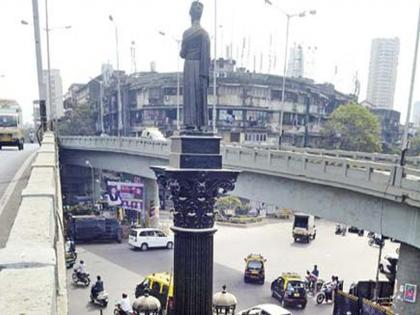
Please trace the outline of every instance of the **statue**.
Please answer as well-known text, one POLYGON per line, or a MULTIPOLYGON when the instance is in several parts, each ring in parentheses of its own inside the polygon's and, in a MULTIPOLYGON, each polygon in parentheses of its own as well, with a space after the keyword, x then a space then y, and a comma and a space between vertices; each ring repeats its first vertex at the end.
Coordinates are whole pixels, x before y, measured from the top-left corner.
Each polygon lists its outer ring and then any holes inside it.
POLYGON ((210 48, 210 41, 208 33, 201 27, 200 22, 203 10, 203 4, 198 1, 194 1, 191 5, 190 12, 192 26, 183 33, 182 45, 180 55, 185 61, 184 65, 183 84, 183 120, 184 130, 197 131, 206 131, 208 122, 207 91, 209 84, 210 48))

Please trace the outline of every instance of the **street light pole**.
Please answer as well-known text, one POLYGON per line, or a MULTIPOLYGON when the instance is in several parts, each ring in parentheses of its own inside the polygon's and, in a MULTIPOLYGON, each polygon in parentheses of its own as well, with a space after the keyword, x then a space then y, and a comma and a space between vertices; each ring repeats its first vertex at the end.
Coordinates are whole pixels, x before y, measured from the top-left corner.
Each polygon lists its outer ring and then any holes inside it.
POLYGON ((286 34, 284 64, 283 70, 282 87, 282 97, 281 102, 280 123, 280 128, 279 143, 279 147, 281 147, 282 138, 283 134, 283 120, 284 116, 285 96, 285 88, 286 78, 287 64, 288 48, 289 32, 290 20, 292 16, 288 14, 286 14, 287 19, 286 30, 286 34))
MULTIPOLYGON (((177 130, 180 130, 180 68, 180 57, 179 53, 181 49, 181 40, 178 39, 172 36, 170 36, 177 44, 178 53, 177 64, 177 109, 176 107, 177 112, 176 117, 177 117, 176 124, 177 130)), ((167 36, 167 33, 163 31, 158 31, 159 34, 163 36, 167 36)))
POLYGON ((401 159, 400 164, 404 166, 404 159, 405 153, 408 148, 407 149, 408 139, 408 133, 410 121, 413 93, 416 74, 417 61, 419 41, 420 29, 420 8, 419 10, 418 23, 417 28, 415 48, 414 53, 414 57, 412 71, 411 79, 409 96, 407 112, 402 144, 401 155, 401 159))
POLYGON ((34 33, 35 43, 36 61, 37 65, 38 90, 38 94, 39 100, 40 102, 45 100, 45 95, 43 87, 42 63, 41 44, 39 21, 38 0, 32 0, 33 18, 34 33))
POLYGON ((118 29, 117 25, 112 16, 113 15, 109 15, 109 19, 113 24, 114 22, 115 32, 116 52, 116 65, 117 69, 116 73, 117 79, 117 94, 118 114, 118 136, 120 136, 121 138, 123 126, 122 125, 122 111, 121 90, 120 84, 119 63, 119 48, 118 33, 118 29))
POLYGON ((85 164, 89 166, 91 170, 91 181, 92 197, 92 204, 94 204, 95 197, 96 193, 95 195, 95 190, 94 173, 94 169, 92 165, 88 159, 87 161, 86 159, 85 164))
POLYGON ((57 110, 55 110, 55 115, 53 115, 52 104, 52 100, 51 79, 51 74, 50 59, 50 55, 49 34, 49 29, 48 8, 48 0, 45 0, 45 4, 46 24, 46 29, 47 53, 47 65, 48 85, 48 93, 49 113, 48 113, 50 117, 48 118, 51 120, 54 118, 55 125, 56 124, 57 112, 57 110))
POLYGON ((213 76, 213 98, 212 119, 212 127, 214 135, 216 132, 216 119, 217 113, 216 109, 217 97, 217 74, 216 70, 217 64, 217 15, 217 0, 214 0, 214 55, 213 76))
POLYGON ((286 30, 285 47, 284 62, 282 82, 282 95, 281 99, 280 118, 279 127, 280 131, 279 140, 279 148, 281 147, 282 137, 284 132, 283 127, 284 112, 285 102, 285 92, 286 78, 287 66, 288 48, 289 38, 290 22, 291 18, 295 17, 299 17, 301 18, 305 17, 307 12, 312 15, 316 14, 316 10, 303 11, 299 13, 290 14, 279 8, 273 5, 273 3, 269 0, 263 0, 268 5, 273 6, 283 13, 287 17, 286 30))

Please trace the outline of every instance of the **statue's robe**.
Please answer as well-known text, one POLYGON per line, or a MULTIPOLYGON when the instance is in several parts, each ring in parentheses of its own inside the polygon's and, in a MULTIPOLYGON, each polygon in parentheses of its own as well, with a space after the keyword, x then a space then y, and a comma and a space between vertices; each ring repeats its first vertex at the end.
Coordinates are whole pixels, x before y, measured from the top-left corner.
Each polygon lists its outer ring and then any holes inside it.
POLYGON ((207 91, 209 84, 210 50, 210 39, 208 33, 199 25, 194 25, 185 31, 183 35, 182 45, 180 55, 185 61, 184 65, 183 86, 183 124, 185 129, 206 130, 208 123, 207 91))

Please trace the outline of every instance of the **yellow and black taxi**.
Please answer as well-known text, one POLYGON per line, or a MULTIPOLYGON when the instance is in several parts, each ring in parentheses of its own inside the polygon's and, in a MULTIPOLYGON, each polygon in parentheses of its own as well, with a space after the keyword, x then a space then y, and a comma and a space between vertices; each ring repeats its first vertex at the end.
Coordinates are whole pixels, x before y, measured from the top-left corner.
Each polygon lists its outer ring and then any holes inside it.
POLYGON ((264 284, 265 278, 265 264, 266 260, 262 255, 258 254, 250 254, 245 259, 244 258, 245 262, 244 283, 253 282, 257 282, 260 284, 264 284))
POLYGON ((166 272, 162 272, 158 273, 154 273, 146 276, 142 282, 136 286, 135 293, 135 297, 137 298, 143 295, 145 290, 148 289, 151 295, 157 298, 160 302, 162 306, 162 309, 166 310, 166 314, 170 315, 174 314, 174 299, 173 294, 174 290, 173 279, 173 274, 166 272))
POLYGON ((284 307, 289 306, 287 305, 294 306, 300 305, 303 308, 305 308, 307 303, 307 298, 304 283, 302 279, 299 274, 295 273, 287 272, 289 273, 284 273, 276 279, 271 283, 271 288, 272 296, 281 302, 284 307))

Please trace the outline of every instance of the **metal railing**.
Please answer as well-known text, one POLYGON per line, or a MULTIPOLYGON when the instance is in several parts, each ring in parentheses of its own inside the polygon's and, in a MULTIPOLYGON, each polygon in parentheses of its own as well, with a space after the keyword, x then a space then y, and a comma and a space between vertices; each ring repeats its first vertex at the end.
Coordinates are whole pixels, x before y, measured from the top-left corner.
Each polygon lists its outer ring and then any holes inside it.
MULTIPOLYGON (((395 201, 402 201, 415 206, 420 206, 420 170, 410 166, 401 167, 398 163, 398 157, 393 155, 361 153, 363 152, 331 151, 319 149, 288 148, 281 150, 265 147, 255 147, 226 144, 222 144, 221 149, 224 167, 238 169, 249 172, 260 173, 275 176, 280 176, 346 189, 395 201)), ((60 144, 63 148, 94 151, 111 151, 169 160, 170 142, 164 141, 157 141, 139 138, 97 137, 60 137, 60 144)), ((418 158, 411 158, 410 163, 415 166, 418 162, 418 158)))

